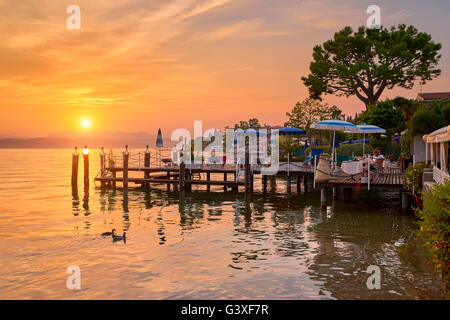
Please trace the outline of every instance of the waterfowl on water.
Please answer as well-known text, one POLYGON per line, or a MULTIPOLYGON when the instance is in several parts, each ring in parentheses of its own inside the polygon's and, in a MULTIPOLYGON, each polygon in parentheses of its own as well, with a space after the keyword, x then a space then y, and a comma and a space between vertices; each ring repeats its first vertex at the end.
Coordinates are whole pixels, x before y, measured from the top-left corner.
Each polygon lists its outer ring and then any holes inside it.
POLYGON ((118 235, 112 234, 112 237, 113 241, 117 241, 124 240, 125 242, 126 236, 126 232, 124 232, 122 236, 118 235))
POLYGON ((115 234, 113 233, 117 230, 116 229, 112 229, 112 231, 110 232, 105 232, 100 235, 102 236, 111 236, 115 234))

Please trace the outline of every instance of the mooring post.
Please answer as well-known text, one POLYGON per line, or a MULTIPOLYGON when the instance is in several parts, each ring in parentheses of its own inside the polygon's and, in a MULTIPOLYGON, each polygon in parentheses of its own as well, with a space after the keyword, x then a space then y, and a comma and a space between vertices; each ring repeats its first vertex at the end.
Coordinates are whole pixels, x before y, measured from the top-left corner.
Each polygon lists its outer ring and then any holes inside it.
POLYGON ((267 175, 263 175, 262 173, 262 178, 263 192, 266 193, 267 191, 267 182, 268 178, 267 175))
POLYGON ((128 189, 128 166, 129 160, 128 145, 126 145, 125 148, 126 148, 124 153, 123 154, 123 185, 124 191, 127 191, 128 189))
POLYGON ((76 146, 73 154, 72 155, 72 172, 71 181, 72 187, 77 187, 78 175, 78 174, 79 154, 77 148, 76 146))
MULTIPOLYGON (((224 180, 226 183, 227 179, 227 173, 224 173, 224 180)), ((227 191, 227 187, 225 183, 224 186, 224 191, 227 191)))
POLYGON ((89 151, 87 147, 88 146, 85 146, 83 152, 84 171, 84 187, 85 193, 87 193, 89 188, 89 151))
POLYGON ((180 192, 184 192, 185 188, 185 174, 186 176, 185 169, 185 164, 183 161, 180 163, 179 170, 179 182, 180 192))

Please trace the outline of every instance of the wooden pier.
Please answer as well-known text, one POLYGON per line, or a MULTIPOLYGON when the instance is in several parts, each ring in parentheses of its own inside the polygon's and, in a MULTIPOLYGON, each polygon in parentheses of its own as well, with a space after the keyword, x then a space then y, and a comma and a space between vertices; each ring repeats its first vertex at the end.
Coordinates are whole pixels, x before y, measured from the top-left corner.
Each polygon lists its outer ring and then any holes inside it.
MULTIPOLYGON (((384 168, 379 170, 369 171, 370 183, 363 180, 364 173, 350 175, 343 172, 332 175, 328 181, 324 182, 315 181, 315 165, 300 163, 280 163, 278 172, 274 175, 263 175, 263 165, 250 164, 248 151, 246 154, 244 163, 236 164, 188 164, 182 163, 178 164, 155 165, 150 162, 150 151, 133 155, 129 153, 127 147, 121 156, 108 156, 102 151, 100 155, 100 172, 95 178, 95 182, 100 182, 101 188, 109 188, 116 189, 119 183, 126 192, 130 184, 134 184, 148 190, 153 185, 166 185, 168 190, 192 191, 192 186, 197 185, 206 186, 206 190, 210 191, 212 186, 222 186, 224 191, 243 191, 247 194, 253 193, 255 176, 260 175, 262 188, 262 192, 266 192, 269 182, 273 190, 277 185, 277 177, 285 177, 287 194, 291 193, 292 184, 296 184, 296 191, 300 194, 302 187, 304 192, 308 192, 308 180, 313 183, 313 188, 321 191, 321 204, 325 206, 328 201, 328 193, 332 192, 333 199, 339 199, 351 201, 354 191, 378 189, 386 189, 393 190, 399 193, 400 205, 403 209, 407 207, 406 195, 404 191, 404 174, 401 168, 384 168)), ((89 159, 88 154, 83 154, 85 194, 88 194, 89 182, 89 159)), ((72 187, 77 188, 78 154, 75 150, 72 160, 72 187)))
POLYGON ((358 192, 364 190, 381 189, 385 190, 388 189, 399 193, 399 205, 402 209, 406 209, 408 207, 407 198, 404 189, 404 171, 400 168, 385 168, 378 170, 370 171, 370 177, 365 177, 370 180, 362 182, 363 178, 366 174, 362 173, 351 175, 341 172, 333 176, 326 182, 316 182, 315 187, 321 190, 321 202, 324 206, 328 200, 328 196, 327 194, 331 189, 333 198, 336 199, 341 198, 342 200, 351 201, 352 195, 356 190, 358 192))

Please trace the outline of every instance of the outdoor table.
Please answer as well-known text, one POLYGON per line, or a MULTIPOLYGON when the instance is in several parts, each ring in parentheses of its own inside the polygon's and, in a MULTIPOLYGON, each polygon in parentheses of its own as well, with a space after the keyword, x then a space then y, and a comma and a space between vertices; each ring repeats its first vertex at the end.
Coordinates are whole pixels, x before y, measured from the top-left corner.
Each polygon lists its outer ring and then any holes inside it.
POLYGON ((357 174, 363 172, 363 166, 364 160, 360 160, 358 161, 343 161, 341 165, 341 170, 348 174, 357 174))

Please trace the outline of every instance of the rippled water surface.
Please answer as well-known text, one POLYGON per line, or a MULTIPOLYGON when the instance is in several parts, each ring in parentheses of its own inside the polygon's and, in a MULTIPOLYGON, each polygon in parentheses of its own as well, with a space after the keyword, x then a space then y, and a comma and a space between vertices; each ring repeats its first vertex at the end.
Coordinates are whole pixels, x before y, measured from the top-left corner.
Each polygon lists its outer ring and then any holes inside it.
POLYGON ((396 193, 380 193, 376 196, 356 195, 353 202, 334 201, 325 209, 320 209, 319 192, 286 195, 283 180, 265 195, 258 191, 260 186, 257 178, 255 195, 246 201, 244 195, 212 188, 214 192, 198 190, 183 196, 176 192, 167 192, 165 185, 147 192, 131 188, 126 196, 120 189, 116 192, 96 189, 92 181, 99 168, 97 151, 91 151, 91 184, 88 201, 81 193, 72 193, 70 185, 71 150, 0 150, 0 271, 0 298, 65 299, 99 298, 104 299, 313 299, 424 299, 442 298, 442 284, 418 250, 406 250, 403 244, 410 236, 413 217, 396 212, 396 193), (369 265, 379 265, 382 275, 380 290, 369 290, 365 284, 369 275, 365 272, 369 265), (81 290, 66 289, 67 267, 75 264, 81 268, 81 290), (99 234, 112 229, 127 231, 127 242, 113 242, 99 234))

